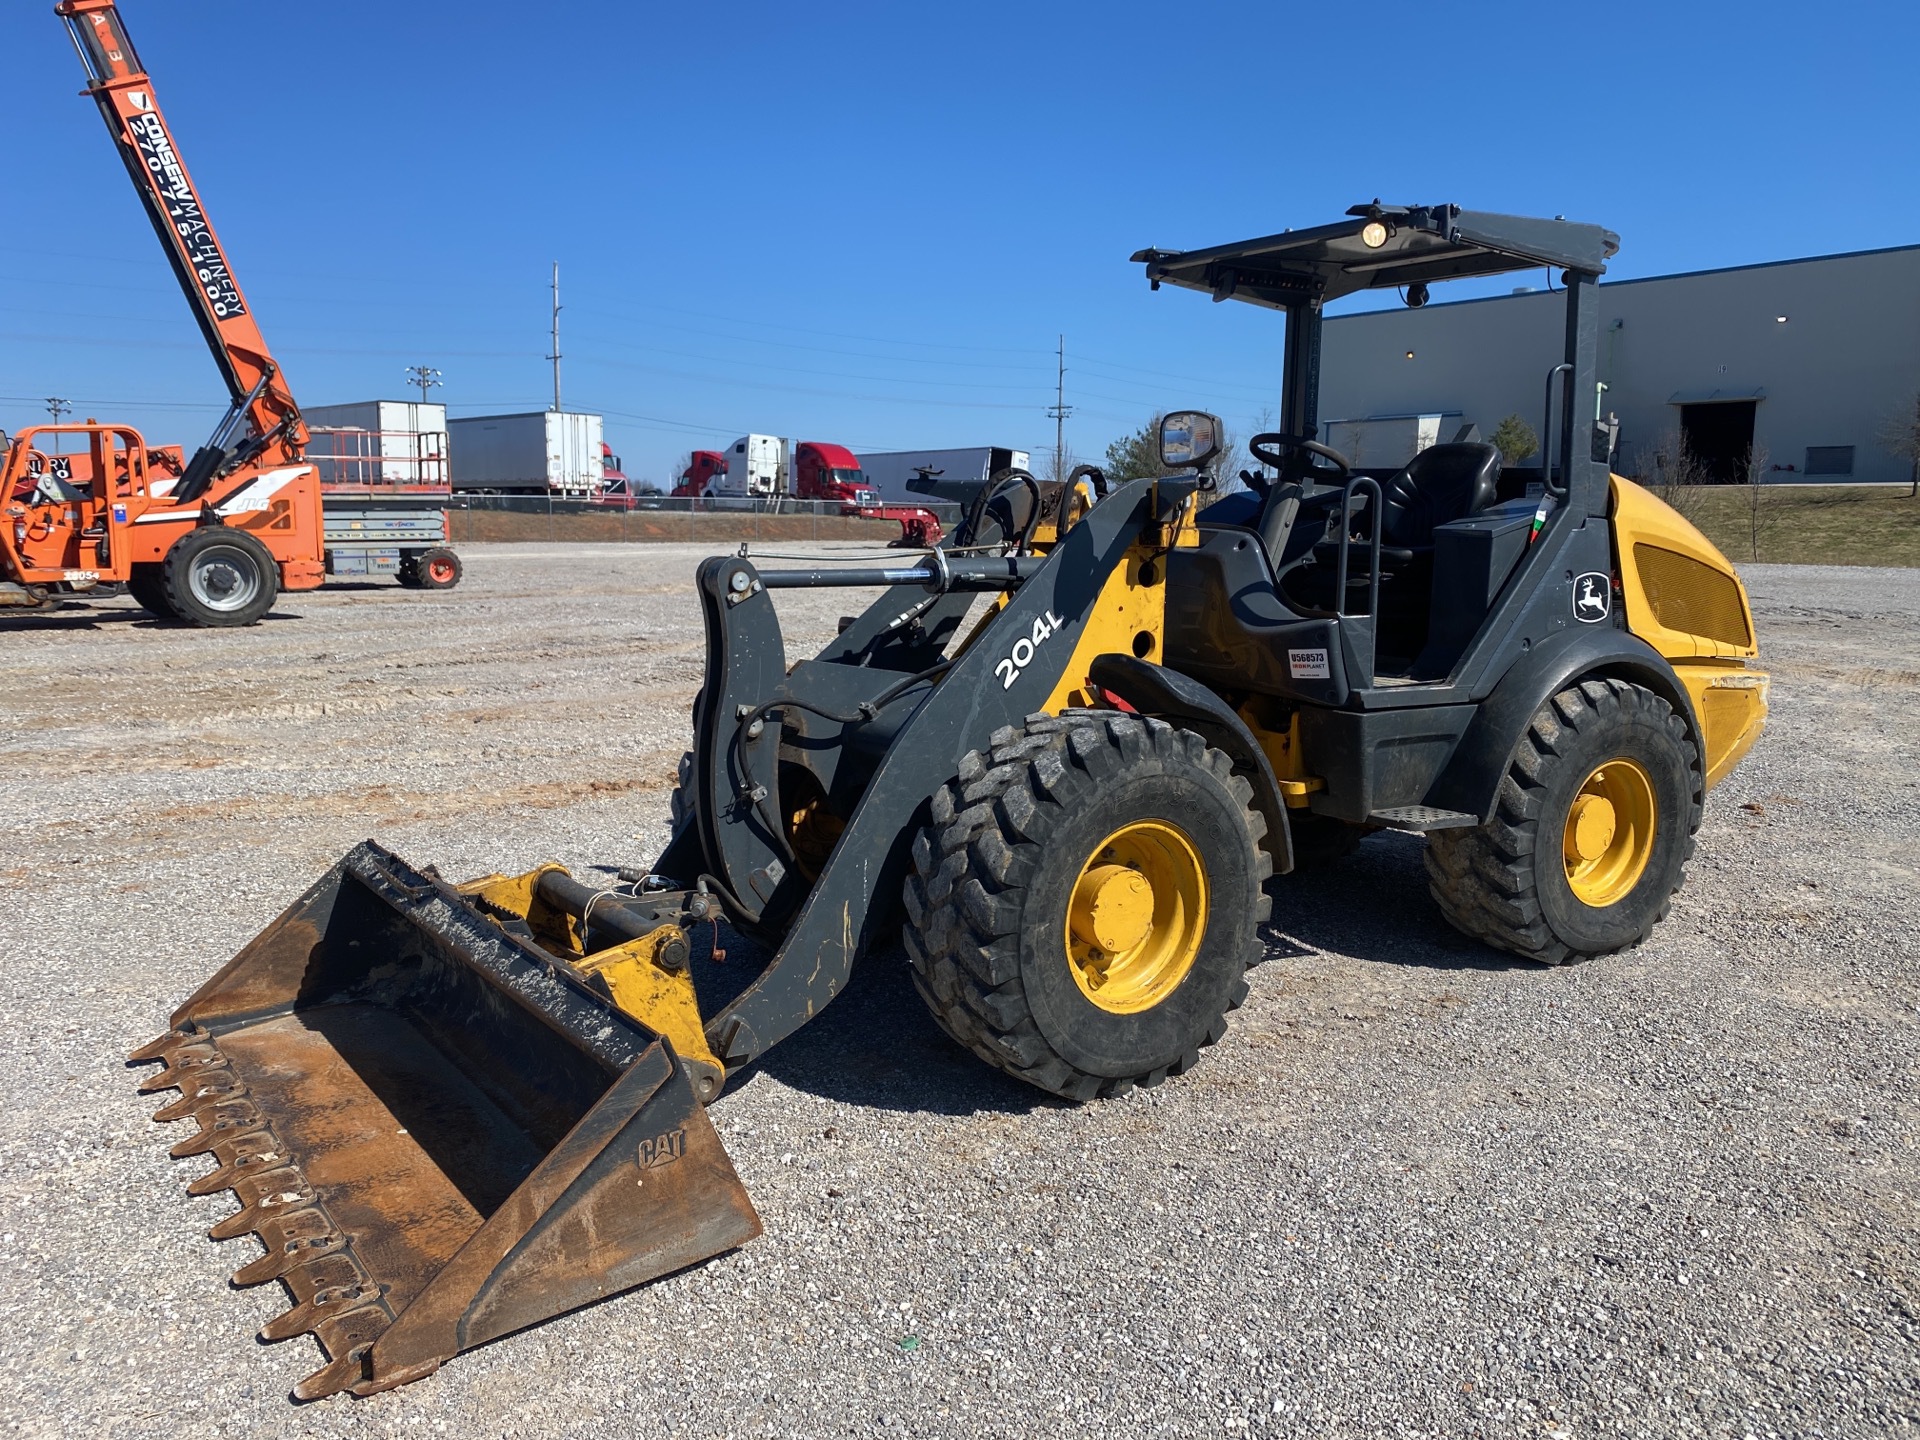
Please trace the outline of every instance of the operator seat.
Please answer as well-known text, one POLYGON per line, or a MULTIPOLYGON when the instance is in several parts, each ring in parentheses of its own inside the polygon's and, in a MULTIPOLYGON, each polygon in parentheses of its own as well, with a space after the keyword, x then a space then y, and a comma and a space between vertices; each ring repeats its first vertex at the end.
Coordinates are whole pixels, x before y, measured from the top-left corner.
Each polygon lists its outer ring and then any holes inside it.
POLYGON ((1433 445, 1415 455, 1382 489, 1381 568, 1406 567, 1419 555, 1432 555, 1435 527, 1477 514, 1495 500, 1501 469, 1500 452, 1491 444, 1466 442, 1433 445))

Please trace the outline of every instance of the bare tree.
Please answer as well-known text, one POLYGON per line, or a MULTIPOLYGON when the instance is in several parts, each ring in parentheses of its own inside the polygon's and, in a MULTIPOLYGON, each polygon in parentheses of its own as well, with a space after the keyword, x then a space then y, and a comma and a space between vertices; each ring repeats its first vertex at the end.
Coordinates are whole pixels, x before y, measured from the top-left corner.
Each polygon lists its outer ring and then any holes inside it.
POLYGON ((1070 449, 1057 452, 1050 449, 1042 453, 1042 472, 1040 478, 1045 481, 1057 483, 1064 482, 1081 461, 1070 449))
POLYGON ((1659 498, 1684 516, 1691 516, 1700 509, 1704 488, 1711 483, 1711 471, 1691 452, 1679 430, 1665 432, 1653 445, 1647 457, 1652 463, 1653 473, 1642 478, 1659 498))
POLYGON ((1765 481, 1770 469, 1770 453, 1763 443, 1755 442, 1749 449, 1745 462, 1745 473, 1751 561, 1758 562, 1761 558, 1761 539, 1771 529, 1774 518, 1771 505, 1763 499, 1765 481))
POLYGON ((1910 461, 1910 485, 1909 498, 1920 497, 1920 392, 1917 392, 1910 403, 1902 410, 1891 415, 1882 427, 1881 440, 1893 454, 1910 461))
POLYGON ((1208 471, 1214 476, 1217 494, 1224 495, 1245 488, 1239 478, 1240 471, 1251 463, 1239 439, 1224 419, 1220 422, 1219 453, 1207 466, 1208 471))

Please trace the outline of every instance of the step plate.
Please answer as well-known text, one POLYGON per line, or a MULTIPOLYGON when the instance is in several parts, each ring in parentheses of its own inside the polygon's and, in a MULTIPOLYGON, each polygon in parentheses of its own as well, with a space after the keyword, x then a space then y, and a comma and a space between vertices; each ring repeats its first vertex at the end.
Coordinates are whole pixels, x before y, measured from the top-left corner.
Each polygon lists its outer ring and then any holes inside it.
POLYGON ((1477 815, 1426 806, 1415 805, 1380 809, 1370 812, 1367 823, 1391 829, 1410 832, 1420 832, 1471 827, 1479 824, 1477 815))

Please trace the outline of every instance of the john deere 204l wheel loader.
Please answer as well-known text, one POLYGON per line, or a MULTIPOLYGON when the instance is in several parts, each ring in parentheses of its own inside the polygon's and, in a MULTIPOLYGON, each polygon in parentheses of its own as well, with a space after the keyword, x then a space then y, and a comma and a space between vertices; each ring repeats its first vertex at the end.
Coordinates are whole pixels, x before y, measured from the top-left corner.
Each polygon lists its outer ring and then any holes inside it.
POLYGON ((1766 702, 1745 593, 1728 562, 1676 513, 1609 471, 1607 439, 1595 426, 1595 285, 1616 238, 1595 225, 1373 204, 1334 224, 1188 253, 1141 251, 1148 278, 1286 312, 1284 429, 1253 442, 1278 475, 1205 508, 1220 428, 1202 412, 1171 415, 1160 435, 1168 479, 1044 486, 1023 473, 949 491, 967 517, 943 545, 896 569, 762 570, 744 555, 707 559, 696 574, 708 649, 670 842, 645 880, 618 891, 583 884, 556 867, 453 886, 368 841, 352 851, 182 1007, 139 1059, 166 1062, 145 1088, 182 1091, 160 1118, 199 1121, 173 1153, 217 1158, 192 1191, 235 1190, 243 1205, 213 1235, 257 1234, 267 1247, 235 1280, 284 1282, 296 1303, 264 1335, 316 1334, 329 1360, 294 1393, 370 1392, 422 1376, 457 1352, 717 1254, 755 1236, 760 1225, 704 1112, 728 1079, 828 1006, 896 905, 915 981, 941 1027, 991 1065, 1076 1101, 1155 1084, 1192 1066, 1245 995, 1269 876, 1369 828, 1425 832, 1433 896, 1453 925, 1547 964, 1613 952, 1644 940, 1680 885, 1706 793, 1759 735, 1766 702), (1544 266, 1565 272, 1565 353, 1539 356, 1550 398, 1543 497, 1501 503, 1497 452, 1472 442, 1433 446, 1393 475, 1362 475, 1314 436, 1321 306, 1346 293, 1544 266), (776 617, 776 591, 819 586, 887 587, 821 654, 790 664, 776 617), (715 917, 765 941, 773 956, 743 994, 705 1005, 688 932, 715 917))

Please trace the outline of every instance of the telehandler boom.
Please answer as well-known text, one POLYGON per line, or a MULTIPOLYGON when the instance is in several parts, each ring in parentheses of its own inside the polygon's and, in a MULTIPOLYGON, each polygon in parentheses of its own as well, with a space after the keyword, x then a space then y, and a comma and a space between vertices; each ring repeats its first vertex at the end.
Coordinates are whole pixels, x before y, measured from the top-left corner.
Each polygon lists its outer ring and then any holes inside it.
POLYGON ((166 1062, 144 1087, 182 1092, 158 1117, 199 1122, 173 1152, 216 1157, 192 1191, 235 1190, 244 1205, 214 1235, 258 1234, 267 1248, 235 1281, 282 1280, 295 1304, 264 1336, 314 1332, 328 1359, 294 1394, 367 1393, 422 1376, 459 1351, 744 1243, 760 1226, 704 1111, 732 1077, 821 1012, 898 909, 913 980, 945 1032, 990 1064, 1061 1097, 1085 1101, 1178 1076, 1224 1035, 1261 945, 1268 878, 1380 827, 1424 833, 1439 912, 1473 936, 1546 964, 1605 954, 1643 941, 1679 889, 1706 793, 1759 735, 1767 699, 1744 590, 1725 559, 1675 512, 1616 476, 1596 427, 1594 286, 1617 242, 1599 226, 1375 203, 1333 224, 1195 252, 1141 251, 1148 279, 1287 312, 1283 428, 1252 443, 1278 474, 1209 506, 1222 433, 1212 415, 1177 411, 1161 429, 1164 477, 1110 485, 1095 471, 1049 487, 1025 474, 929 490, 964 507, 946 544, 889 567, 763 570, 743 554, 708 558, 696 573, 708 652, 667 846, 642 881, 590 887, 555 866, 450 885, 368 840, 353 850, 186 1003, 136 1060, 166 1062), (1436 446, 1393 475, 1364 475, 1316 438, 1320 307, 1343 293, 1548 265, 1566 274, 1565 353, 1539 357, 1556 407, 1541 500, 1498 501, 1498 453, 1473 443, 1436 446), (883 586, 880 596, 816 656, 789 663, 773 600, 781 589, 883 586), (716 918, 765 942, 772 956, 745 990, 719 1002, 692 934, 716 918))
POLYGON ((176 470, 130 426, 96 424, 32 427, 15 437, 0 464, 0 497, 9 522, 0 529, 0 605, 41 606, 58 593, 122 582, 150 612, 204 626, 250 625, 269 610, 281 590, 314 589, 324 578, 323 519, 315 467, 305 461, 308 430, 240 290, 112 0, 63 0, 57 7, 81 59, 94 98, 228 388, 230 408, 205 446, 176 470))

